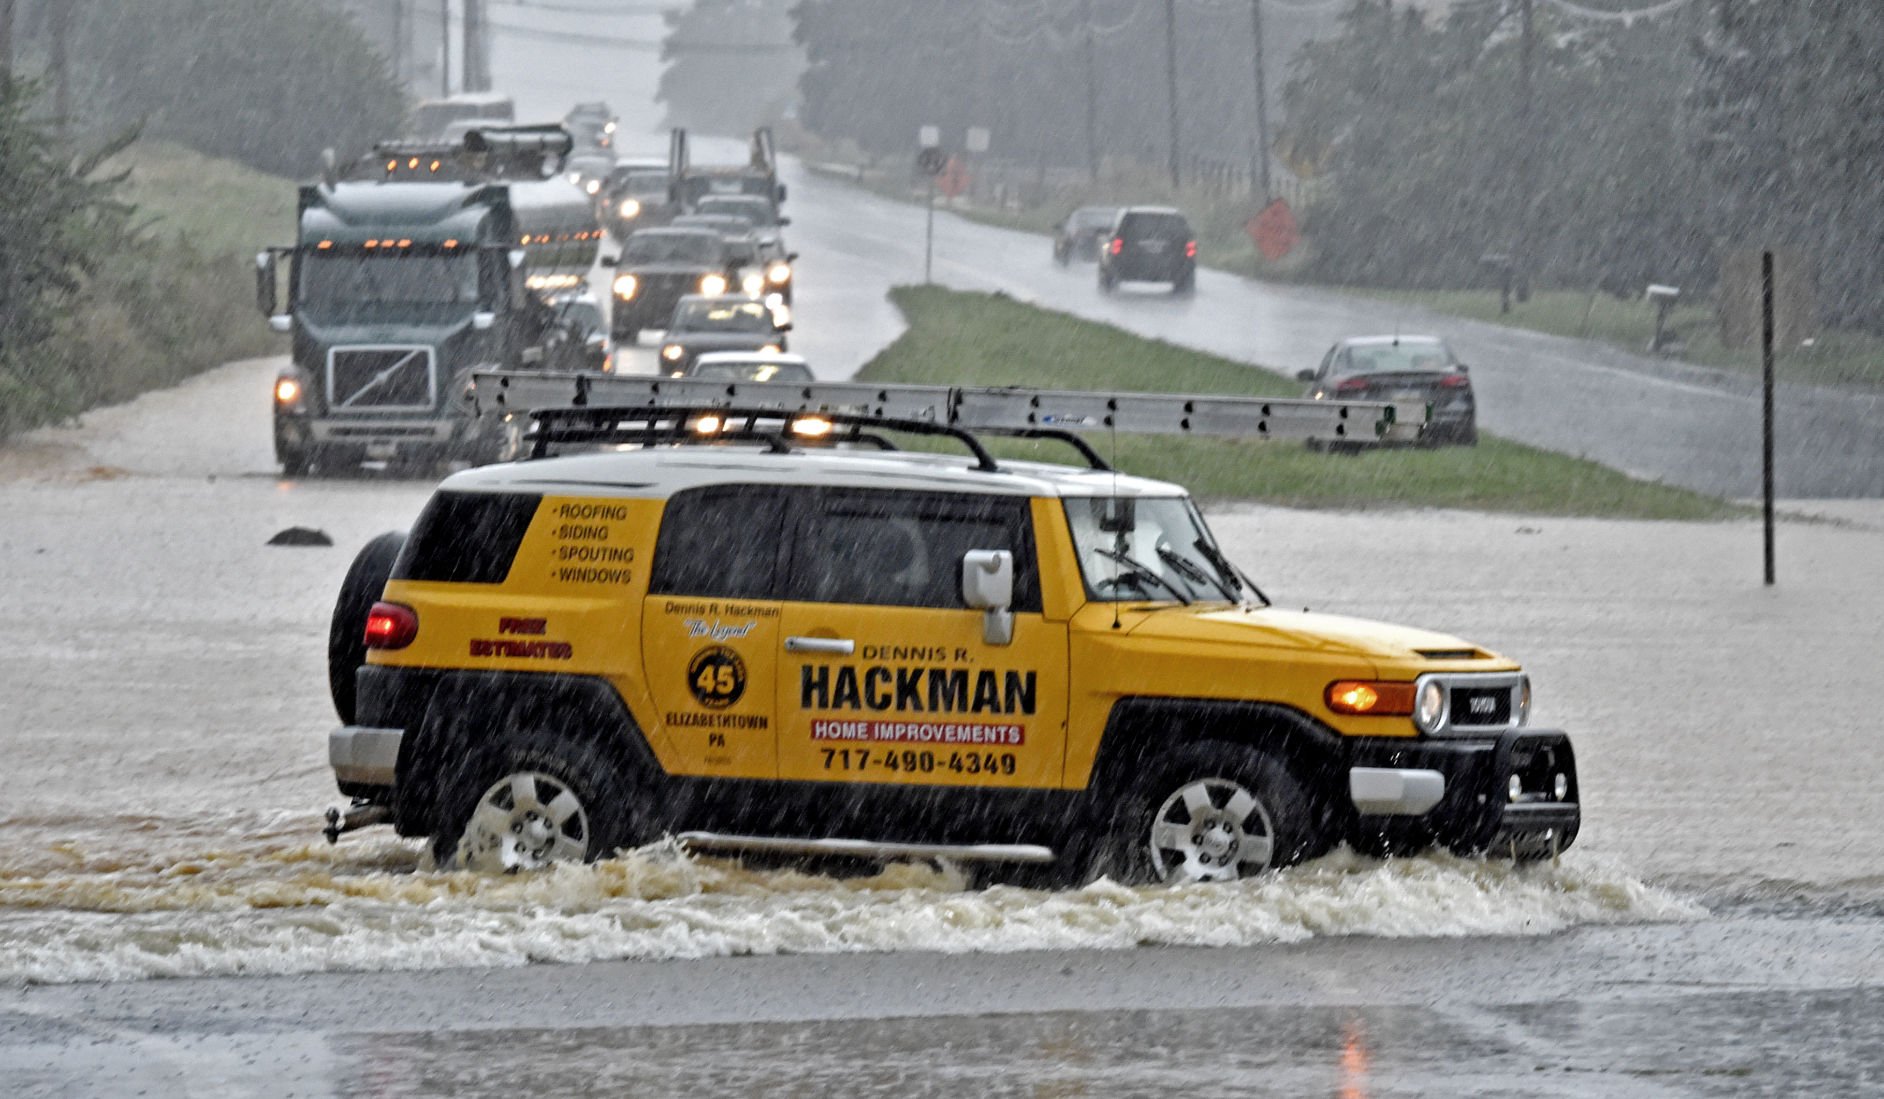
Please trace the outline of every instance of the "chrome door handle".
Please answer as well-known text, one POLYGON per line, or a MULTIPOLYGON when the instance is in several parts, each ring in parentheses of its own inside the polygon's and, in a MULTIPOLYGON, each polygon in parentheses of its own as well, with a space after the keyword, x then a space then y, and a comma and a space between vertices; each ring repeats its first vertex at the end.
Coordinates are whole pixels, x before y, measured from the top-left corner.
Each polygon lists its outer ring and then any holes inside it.
POLYGON ((855 641, 847 639, 801 636, 786 637, 785 646, 787 652, 851 655, 855 650, 855 641))

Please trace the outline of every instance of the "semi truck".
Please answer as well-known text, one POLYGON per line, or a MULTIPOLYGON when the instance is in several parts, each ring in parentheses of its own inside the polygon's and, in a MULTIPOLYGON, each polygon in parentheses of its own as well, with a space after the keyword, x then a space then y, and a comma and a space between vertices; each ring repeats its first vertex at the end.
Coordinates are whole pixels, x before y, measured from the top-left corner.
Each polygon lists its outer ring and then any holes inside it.
POLYGON ((509 458, 520 438, 520 427, 477 417, 468 397, 472 372, 501 365, 523 370, 541 365, 559 324, 550 297, 584 287, 602 236, 589 198, 554 171, 571 144, 559 127, 471 131, 458 146, 399 141, 383 144, 345 173, 300 187, 296 242, 257 254, 258 306, 291 341, 291 363, 276 379, 273 404, 275 453, 287 476, 342 471, 369 460, 424 467, 448 461, 489 462, 509 458), (286 303, 277 302, 282 262, 286 265, 286 303))

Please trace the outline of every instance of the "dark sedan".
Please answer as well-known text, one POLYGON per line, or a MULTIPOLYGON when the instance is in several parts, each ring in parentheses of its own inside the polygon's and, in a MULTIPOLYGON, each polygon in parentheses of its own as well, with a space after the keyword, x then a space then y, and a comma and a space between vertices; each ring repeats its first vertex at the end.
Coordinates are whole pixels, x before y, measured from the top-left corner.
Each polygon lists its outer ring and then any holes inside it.
POLYGON ((1054 261, 1063 266, 1075 260, 1093 262, 1098 260, 1102 243, 1116 221, 1119 210, 1115 207, 1089 206, 1075 210, 1054 227, 1053 248, 1054 261))
POLYGON ((1443 339, 1427 336, 1378 336, 1349 338, 1332 347, 1316 370, 1302 370, 1296 377, 1310 384, 1306 395, 1312 399, 1424 401, 1432 407, 1432 420, 1421 442, 1435 445, 1448 443, 1471 446, 1477 443, 1475 398, 1467 366, 1460 362, 1443 339))
POLYGON ((676 305, 665 332, 660 354, 660 371, 675 376, 687 375, 695 358, 705 353, 720 351, 760 351, 776 353, 787 349, 785 333, 792 326, 786 314, 761 301, 737 295, 683 297, 676 305))

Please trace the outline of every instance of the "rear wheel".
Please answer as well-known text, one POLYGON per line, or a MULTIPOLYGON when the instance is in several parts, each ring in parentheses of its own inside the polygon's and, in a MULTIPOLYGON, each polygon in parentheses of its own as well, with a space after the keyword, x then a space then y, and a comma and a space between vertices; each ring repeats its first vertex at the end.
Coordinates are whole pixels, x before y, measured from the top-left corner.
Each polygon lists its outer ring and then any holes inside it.
POLYGON ((1249 746, 1221 742, 1203 742, 1181 747, 1151 765, 1119 805, 1106 852, 1109 869, 1127 881, 1172 884, 1240 880, 1318 856, 1333 844, 1330 810, 1284 763, 1249 746))
POLYGON ((388 532, 373 539, 359 551, 343 579, 330 623, 328 650, 330 693, 342 724, 354 725, 356 717, 356 674, 366 657, 364 631, 367 617, 374 603, 378 602, 406 538, 403 532, 388 532))
POLYGON ((592 861, 647 841, 653 835, 638 822, 636 789, 627 770, 602 744, 546 726, 546 714, 511 714, 504 716, 504 728, 485 746, 475 750, 442 789, 433 850, 437 865, 494 874, 541 869, 554 864, 592 861))
POLYGON ((1110 293, 1116 289, 1118 280, 1109 272, 1102 267, 1098 275, 1098 287, 1103 292, 1110 293))
POLYGON ((1172 291, 1174 295, 1188 295, 1195 292, 1195 269, 1187 269, 1178 276, 1173 282, 1172 291))

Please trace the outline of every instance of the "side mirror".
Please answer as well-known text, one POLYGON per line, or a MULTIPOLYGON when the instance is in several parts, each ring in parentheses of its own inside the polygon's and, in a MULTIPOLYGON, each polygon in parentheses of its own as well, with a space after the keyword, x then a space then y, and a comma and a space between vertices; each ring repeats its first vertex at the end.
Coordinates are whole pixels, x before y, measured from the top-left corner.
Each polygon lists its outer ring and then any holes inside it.
POLYGON ((598 265, 605 268, 614 268, 619 266, 620 260, 619 256, 611 255, 599 256, 598 265))
POLYGON ((779 217, 776 222, 777 225, 781 227, 789 226, 792 220, 788 217, 779 217))
POLYGON ((775 202, 781 204, 786 200, 787 194, 787 188, 785 184, 781 183, 776 185, 775 192, 776 196, 775 202))
POLYGON ((268 325, 271 331, 282 334, 288 334, 292 328, 292 317, 287 314, 271 314, 268 320, 268 325))
POLYGON ((1014 581, 1014 560, 1011 552, 1004 550, 971 550, 964 554, 962 561, 962 596, 967 607, 984 611, 983 633, 985 642, 991 645, 1007 645, 1013 641, 1013 620, 1011 610, 1014 581))
POLYGON ((796 262, 799 257, 799 253, 795 252, 788 252, 786 258, 786 262, 796 262))
POLYGON ((1313 369, 1304 369, 1297 372, 1295 376, 1298 381, 1309 382, 1315 381, 1316 373, 1313 369))
POLYGON ((1463 363, 1455 363, 1454 366, 1459 373, 1469 373, 1470 367, 1463 363))
POLYGON ((255 283, 257 307, 262 314, 271 317, 276 314, 278 274, 276 254, 272 251, 264 250, 255 255, 255 283))
POLYGON ((472 329, 479 331, 486 331, 493 327, 496 319, 496 313, 489 311, 479 311, 472 314, 472 329))

